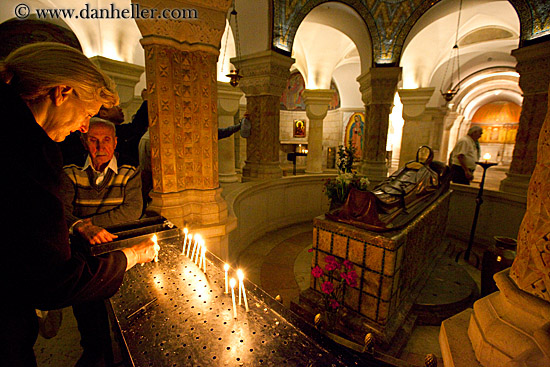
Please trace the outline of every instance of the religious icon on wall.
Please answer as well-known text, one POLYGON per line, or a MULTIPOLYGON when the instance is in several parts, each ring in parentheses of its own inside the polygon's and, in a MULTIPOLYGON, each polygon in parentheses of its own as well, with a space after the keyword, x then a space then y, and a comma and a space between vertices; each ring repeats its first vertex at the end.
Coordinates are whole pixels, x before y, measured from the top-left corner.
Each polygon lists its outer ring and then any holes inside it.
POLYGON ((355 156, 359 161, 362 156, 362 148, 365 132, 365 117, 364 113, 360 112, 356 112, 351 115, 345 130, 345 135, 344 142, 345 146, 353 146, 355 149, 355 156))
POLYGON ((293 136, 296 137, 301 138, 306 136, 306 132, 305 123, 303 120, 294 120, 294 132, 293 136))

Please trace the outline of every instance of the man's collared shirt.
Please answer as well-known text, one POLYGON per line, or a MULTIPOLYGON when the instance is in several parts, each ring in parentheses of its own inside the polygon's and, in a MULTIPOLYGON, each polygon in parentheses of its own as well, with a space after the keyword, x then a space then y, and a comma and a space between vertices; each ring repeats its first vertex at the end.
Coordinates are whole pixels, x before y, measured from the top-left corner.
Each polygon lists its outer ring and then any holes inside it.
POLYGON ((88 167, 91 167, 92 171, 94 177, 95 185, 99 186, 103 181, 109 169, 110 169, 116 174, 118 174, 118 165, 116 157, 113 154, 113 156, 109 163, 103 171, 101 172, 96 171, 92 164, 91 157, 88 155, 85 163, 82 169, 84 171, 86 171, 88 167))
POLYGON ((479 151, 476 146, 476 142, 468 135, 466 135, 458 140, 451 154, 451 164, 456 165, 460 165, 460 161, 458 159, 459 154, 463 154, 465 158, 465 162, 466 166, 471 170, 475 170, 476 166, 475 162, 479 160, 480 156, 479 151))

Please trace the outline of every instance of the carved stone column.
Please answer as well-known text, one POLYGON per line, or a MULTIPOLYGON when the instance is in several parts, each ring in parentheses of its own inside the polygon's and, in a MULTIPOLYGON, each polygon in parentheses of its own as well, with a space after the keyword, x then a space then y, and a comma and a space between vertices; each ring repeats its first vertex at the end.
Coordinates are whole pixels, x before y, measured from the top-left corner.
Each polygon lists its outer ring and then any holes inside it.
MULTIPOLYGON (((243 93, 237 88, 231 86, 227 83, 218 82, 218 124, 220 128, 224 128, 234 125, 234 119, 235 115, 239 109, 239 101, 243 93)), ((238 177, 235 168, 235 140, 233 136, 219 140, 218 145, 219 177, 219 181, 227 183, 232 182, 238 182, 238 177)))
POLYGON ((462 115, 455 111, 448 111, 444 118, 443 123, 443 132, 441 140, 440 160, 447 163, 449 155, 453 148, 450 143, 451 137, 451 129, 456 125, 456 126, 460 125, 460 121, 464 118, 462 115), (458 121, 458 124, 454 123, 458 121))
POLYGON ((227 258, 227 234, 236 227, 236 218, 228 216, 227 203, 222 199, 218 181, 217 102, 216 67, 220 42, 225 26, 226 13, 232 1, 228 0, 211 1, 207 3, 196 1, 167 1, 139 0, 140 8, 177 8, 196 9, 201 16, 193 20, 135 19, 143 37, 141 41, 145 51, 146 78, 147 82, 153 180, 152 202, 149 209, 166 217, 180 227, 186 225, 194 232, 199 233, 205 238, 209 250, 222 258, 227 258))
POLYGON ((282 171, 279 161, 279 152, 280 148, 279 133, 280 109, 280 98, 285 87, 290 73, 290 66, 294 63, 294 59, 277 53, 273 51, 265 51, 230 60, 238 68, 244 76, 239 85, 246 95, 247 101, 247 110, 252 127, 250 136, 247 140, 247 156, 242 174, 242 181, 262 180, 282 177, 282 171))
POLYGON ((433 94, 434 88, 419 88, 417 89, 400 89, 398 91, 403 107, 403 111, 402 115, 404 120, 399 162, 399 167, 401 167, 407 162, 415 159, 416 153, 418 149, 421 145, 429 145, 431 128, 431 116, 424 113, 426 109, 426 105, 433 94))
POLYGON ((387 135, 389 124, 389 117, 393 105, 393 101, 396 90, 397 84, 401 76, 402 67, 379 67, 377 68, 372 68, 367 72, 356 79, 360 85, 360 89, 366 110, 366 138, 363 142, 363 154, 360 172, 368 177, 373 184, 380 182, 387 177, 386 156, 386 151, 387 135))
POLYGON ((545 117, 546 107, 548 102, 547 89, 550 82, 550 41, 524 47, 512 51, 512 55, 517 59, 516 69, 520 75, 519 83, 524 96, 517 135, 511 164, 507 177, 500 183, 500 190, 517 194, 526 195, 529 181, 535 165, 537 150, 537 144, 540 130, 545 117))
POLYGON ((306 89, 303 94, 304 100, 306 107, 306 113, 309 120, 308 151, 306 163, 306 173, 322 173, 323 171, 322 165, 323 147, 323 120, 327 113, 330 102, 334 94, 334 91, 329 89, 311 90, 306 89))
POLYGON ((428 145, 433 149, 434 153, 434 159, 446 162, 446 160, 440 158, 441 154, 441 139, 443 134, 444 126, 444 120, 446 113, 446 109, 441 107, 426 107, 425 114, 431 117, 431 124, 430 135, 428 145))

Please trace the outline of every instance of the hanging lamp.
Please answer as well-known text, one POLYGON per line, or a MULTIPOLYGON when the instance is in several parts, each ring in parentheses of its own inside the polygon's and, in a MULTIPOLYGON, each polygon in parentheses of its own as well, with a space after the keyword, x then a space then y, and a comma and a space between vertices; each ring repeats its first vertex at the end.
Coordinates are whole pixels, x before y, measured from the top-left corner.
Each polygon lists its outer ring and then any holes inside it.
POLYGON ((460 84, 461 80, 460 75, 460 55, 458 43, 458 38, 461 14, 462 4, 462 0, 459 0, 459 7, 457 24, 455 38, 455 43, 451 51, 449 59, 446 65, 445 72, 443 76, 440 91, 441 94, 445 100, 445 101, 450 102, 458 92, 460 89, 460 84), (445 81, 447 78, 447 73, 450 68, 449 77, 449 82, 447 87, 445 87, 445 81), (456 73, 456 82, 453 81, 455 80, 453 77, 456 73))
MULTIPOLYGON (((239 60, 241 56, 240 49, 240 45, 238 25, 237 12, 235 8, 235 1, 233 0, 233 8, 230 13, 229 20, 229 24, 231 24, 231 18, 234 17, 235 29, 235 41, 237 57, 239 60)), ((238 68, 230 70, 229 74, 225 75, 230 78, 230 85, 234 87, 238 86, 239 82, 242 77, 238 68)))

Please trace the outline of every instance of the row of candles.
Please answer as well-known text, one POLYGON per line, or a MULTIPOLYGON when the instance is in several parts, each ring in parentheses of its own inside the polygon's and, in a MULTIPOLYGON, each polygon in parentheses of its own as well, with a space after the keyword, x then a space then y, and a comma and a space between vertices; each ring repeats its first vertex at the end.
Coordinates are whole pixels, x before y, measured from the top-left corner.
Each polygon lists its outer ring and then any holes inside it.
MULTIPOLYGON (((182 254, 188 256, 206 275, 206 262, 205 258, 206 248, 204 239, 198 234, 189 233, 188 229, 184 227, 184 239, 182 249, 182 254)), ((234 318, 237 318, 236 298, 235 293, 235 288, 237 281, 233 278, 229 279, 228 274, 230 267, 228 264, 224 264, 225 280, 225 294, 229 294, 229 286, 231 289, 234 318)), ((249 309, 244 283, 244 274, 242 270, 238 268, 237 273, 237 277, 239 282, 238 301, 240 307, 244 301, 246 313, 249 309)))
POLYGON ((204 239, 198 234, 194 235, 189 232, 187 228, 184 228, 184 239, 182 249, 182 255, 184 254, 192 260, 199 268, 201 270, 206 274, 206 262, 205 258, 206 248, 204 239))

